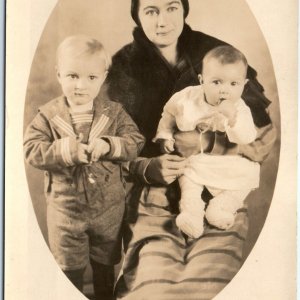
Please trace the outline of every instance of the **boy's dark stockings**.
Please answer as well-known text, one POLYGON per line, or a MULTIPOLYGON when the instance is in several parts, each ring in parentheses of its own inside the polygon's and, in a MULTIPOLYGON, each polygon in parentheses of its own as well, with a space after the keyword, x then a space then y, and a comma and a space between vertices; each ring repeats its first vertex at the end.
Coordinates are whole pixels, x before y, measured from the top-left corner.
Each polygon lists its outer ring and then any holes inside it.
POLYGON ((76 288, 82 292, 83 290, 83 276, 85 269, 84 267, 83 269, 75 270, 64 271, 65 274, 68 278, 73 284, 76 288))
POLYGON ((93 272, 93 281, 95 297, 95 300, 113 300, 115 299, 113 295, 114 281, 114 266, 109 266, 98 263, 91 259, 90 261, 93 272))

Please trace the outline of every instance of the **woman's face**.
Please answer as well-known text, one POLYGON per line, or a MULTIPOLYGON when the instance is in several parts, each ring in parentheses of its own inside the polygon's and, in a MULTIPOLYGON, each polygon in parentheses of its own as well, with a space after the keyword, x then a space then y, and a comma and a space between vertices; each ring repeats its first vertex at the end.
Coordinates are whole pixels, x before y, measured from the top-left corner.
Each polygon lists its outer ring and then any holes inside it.
POLYGON ((166 47, 176 43, 183 29, 184 23, 184 13, 182 4, 180 0, 139 0, 139 7, 138 16, 143 30, 148 39, 153 43, 159 48, 166 47))

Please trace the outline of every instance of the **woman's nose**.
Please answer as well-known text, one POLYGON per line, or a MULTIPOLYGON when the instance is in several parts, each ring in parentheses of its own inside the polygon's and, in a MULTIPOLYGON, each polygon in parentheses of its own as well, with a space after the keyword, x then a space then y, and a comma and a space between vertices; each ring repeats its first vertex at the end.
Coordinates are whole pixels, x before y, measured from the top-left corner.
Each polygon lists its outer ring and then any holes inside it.
POLYGON ((160 12, 158 16, 158 25, 159 27, 163 27, 166 26, 167 21, 167 17, 165 12, 160 12))

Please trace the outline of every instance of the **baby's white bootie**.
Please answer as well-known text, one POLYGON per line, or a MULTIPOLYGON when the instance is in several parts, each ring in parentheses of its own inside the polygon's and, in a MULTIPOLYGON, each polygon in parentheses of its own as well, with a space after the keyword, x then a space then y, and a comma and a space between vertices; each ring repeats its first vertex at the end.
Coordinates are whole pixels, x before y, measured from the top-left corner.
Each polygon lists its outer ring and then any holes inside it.
POLYGON ((202 200, 196 199, 190 199, 188 200, 182 199, 180 204, 181 212, 176 219, 176 224, 180 230, 191 238, 199 238, 203 234, 204 226, 204 204, 202 200))
POLYGON ((225 193, 222 193, 211 199, 208 206, 206 210, 205 216, 209 224, 221 229, 225 230, 231 227, 234 223, 237 209, 241 206, 242 202, 238 201, 233 197, 225 193))

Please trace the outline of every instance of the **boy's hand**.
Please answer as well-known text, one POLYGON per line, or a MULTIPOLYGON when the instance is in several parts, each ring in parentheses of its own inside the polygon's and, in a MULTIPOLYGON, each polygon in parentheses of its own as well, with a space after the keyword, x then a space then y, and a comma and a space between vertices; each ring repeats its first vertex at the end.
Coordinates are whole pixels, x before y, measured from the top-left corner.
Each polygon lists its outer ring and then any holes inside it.
POLYGON ((218 111, 224 115, 228 120, 228 123, 230 127, 233 127, 235 125, 237 118, 237 109, 234 102, 226 100, 222 102, 221 103, 218 107, 218 111))
POLYGON ((81 143, 83 139, 83 135, 81 132, 78 137, 77 137, 75 141, 76 153, 76 157, 75 159, 77 164, 81 164, 84 163, 88 164, 89 163, 88 158, 87 147, 89 147, 85 144, 81 143))
POLYGON ((77 157, 78 163, 84 163, 88 164, 89 163, 88 158, 87 150, 88 146, 87 145, 82 143, 78 143, 77 150, 77 157))
POLYGON ((98 161, 100 157, 102 157, 108 153, 109 153, 110 149, 110 145, 104 140, 100 138, 94 138, 90 143, 87 148, 87 152, 91 154, 91 161, 94 162, 98 161))
POLYGON ((173 140, 166 140, 162 139, 160 143, 162 152, 165 153, 169 154, 173 152, 175 149, 174 150, 174 145, 175 141, 173 140))

